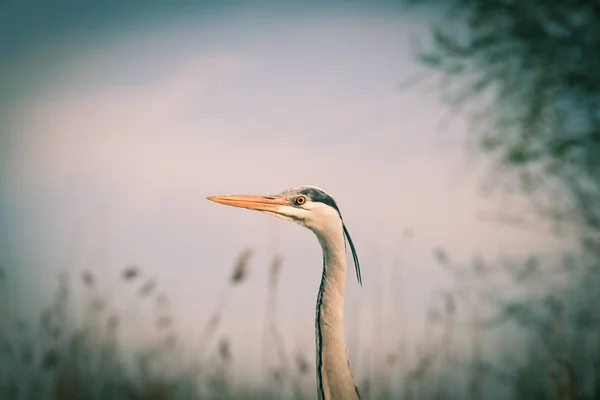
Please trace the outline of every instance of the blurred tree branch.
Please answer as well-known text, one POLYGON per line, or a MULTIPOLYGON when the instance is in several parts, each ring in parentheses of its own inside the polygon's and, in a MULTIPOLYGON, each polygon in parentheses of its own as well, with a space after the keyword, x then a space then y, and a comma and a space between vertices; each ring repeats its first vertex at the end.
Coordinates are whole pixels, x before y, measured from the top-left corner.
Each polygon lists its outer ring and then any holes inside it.
MULTIPOLYGON (((522 350, 528 354, 522 367, 511 363, 514 374, 513 398, 595 398, 599 397, 600 323, 598 285, 600 281, 600 118, 600 0, 558 0, 553 2, 540 0, 455 0, 450 3, 444 18, 431 28, 429 50, 419 51, 419 61, 431 72, 440 73, 440 96, 452 113, 465 112, 471 117, 470 138, 494 161, 494 185, 502 186, 504 173, 510 181, 516 174, 520 190, 527 194, 533 205, 545 220, 565 224, 575 232, 581 246, 560 262, 548 260, 543 265, 535 258, 491 266, 487 269, 506 269, 509 284, 498 290, 498 281, 483 297, 494 310, 495 316, 480 321, 487 328, 510 322, 528 332, 531 339, 522 350)), ((455 266, 444 252, 434 254, 442 266, 455 275, 461 286, 469 286, 468 274, 476 275, 475 262, 472 271, 455 266)), ((518 216, 509 220, 521 222, 526 218, 518 216)), ((428 0, 416 1, 412 3, 431 4, 428 0)))
POLYGON ((542 211, 553 218, 569 221, 587 238, 592 237, 598 245, 600 228, 600 1, 562 0, 551 2, 539 0, 457 0, 452 3, 445 19, 431 29, 431 48, 420 53, 419 58, 424 65, 442 74, 442 99, 454 111, 467 110, 472 116, 472 135, 482 149, 495 157, 497 167, 519 173, 522 190, 530 194, 546 193, 550 200, 542 211))

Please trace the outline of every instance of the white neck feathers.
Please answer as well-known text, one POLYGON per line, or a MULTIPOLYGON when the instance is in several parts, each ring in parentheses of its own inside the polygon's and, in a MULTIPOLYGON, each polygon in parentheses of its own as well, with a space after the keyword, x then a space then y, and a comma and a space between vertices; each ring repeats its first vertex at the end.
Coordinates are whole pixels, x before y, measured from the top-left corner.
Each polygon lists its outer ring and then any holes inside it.
POLYGON ((316 313, 316 325, 317 387, 320 400, 359 399, 359 397, 351 371, 344 339, 344 299, 347 267, 342 223, 340 220, 338 224, 333 224, 326 229, 315 232, 323 249, 323 258, 324 262, 322 278, 317 300, 316 313))

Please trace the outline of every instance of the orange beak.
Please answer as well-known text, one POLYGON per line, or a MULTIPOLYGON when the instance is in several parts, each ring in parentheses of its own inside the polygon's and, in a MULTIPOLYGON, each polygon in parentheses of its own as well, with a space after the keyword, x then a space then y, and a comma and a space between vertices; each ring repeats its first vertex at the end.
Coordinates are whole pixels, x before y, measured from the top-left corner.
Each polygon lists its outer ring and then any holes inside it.
POLYGON ((208 197, 207 199, 214 202, 230 206, 243 208, 260 211, 264 211, 277 212, 280 208, 280 207, 288 204, 288 199, 283 196, 269 196, 247 195, 232 195, 230 196, 216 196, 208 197))

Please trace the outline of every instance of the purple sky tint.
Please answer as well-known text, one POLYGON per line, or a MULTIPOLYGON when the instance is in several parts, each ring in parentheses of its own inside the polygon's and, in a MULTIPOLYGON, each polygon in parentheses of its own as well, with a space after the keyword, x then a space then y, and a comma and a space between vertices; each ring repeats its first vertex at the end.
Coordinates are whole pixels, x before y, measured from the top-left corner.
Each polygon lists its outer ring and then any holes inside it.
POLYGON ((14 311, 31 316, 50 297, 58 269, 93 271, 117 308, 129 310, 129 337, 137 336, 148 315, 132 311, 131 290, 117 282, 123 266, 134 263, 156 279, 171 298, 186 343, 194 344, 239 251, 249 246, 255 249, 249 281, 235 291, 223 324, 242 369, 259 361, 267 267, 275 251, 285 258, 281 277, 279 317, 287 348, 313 352, 313 315, 321 264, 320 247, 310 232, 256 213, 222 207, 204 200, 209 195, 241 193, 267 194, 305 183, 325 188, 338 202, 356 245, 363 268, 363 289, 350 276, 347 307, 349 330, 362 327, 359 336, 369 348, 374 314, 381 311, 389 321, 387 332, 373 351, 387 352, 398 344, 418 341, 432 292, 449 281, 431 257, 433 247, 444 246, 454 258, 467 262, 474 255, 520 254, 557 245, 551 237, 492 225, 477 219, 478 213, 496 204, 479 196, 481 165, 470 162, 463 146, 465 123, 458 115, 448 130, 438 129, 445 114, 434 91, 413 90, 397 93, 397 84, 419 70, 410 47, 410 38, 422 38, 431 14, 373 12, 363 17, 355 10, 294 15, 281 9, 270 12, 220 12, 217 20, 198 13, 117 24, 109 30, 81 36, 62 32, 12 59, 9 77, 1 83, 16 95, 2 98, 0 162, 1 263, 10 270, 14 311), (375 295, 383 292, 384 309, 378 310, 375 295), (407 227, 416 233, 411 240, 402 235, 407 227))

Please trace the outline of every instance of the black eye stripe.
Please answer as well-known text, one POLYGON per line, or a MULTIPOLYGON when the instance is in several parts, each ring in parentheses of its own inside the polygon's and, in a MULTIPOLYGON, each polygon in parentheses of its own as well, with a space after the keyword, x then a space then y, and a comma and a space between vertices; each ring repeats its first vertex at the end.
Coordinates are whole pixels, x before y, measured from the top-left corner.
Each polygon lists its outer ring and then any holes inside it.
POLYGON ((341 214, 339 209, 334 199, 325 193, 316 189, 312 188, 305 188, 300 193, 306 196, 314 202, 320 202, 329 206, 333 207, 337 211, 341 219, 341 214))
POLYGON ((342 218, 341 213, 334 199, 322 191, 314 188, 303 188, 299 193, 307 196, 307 198, 314 202, 320 202, 329 206, 333 208, 337 211, 339 216, 342 221, 343 231, 352 251, 353 259, 355 265, 356 275, 359 283, 362 285, 362 280, 359 262, 355 247, 350 236, 348 231, 344 223, 342 218))

